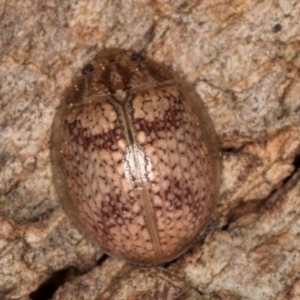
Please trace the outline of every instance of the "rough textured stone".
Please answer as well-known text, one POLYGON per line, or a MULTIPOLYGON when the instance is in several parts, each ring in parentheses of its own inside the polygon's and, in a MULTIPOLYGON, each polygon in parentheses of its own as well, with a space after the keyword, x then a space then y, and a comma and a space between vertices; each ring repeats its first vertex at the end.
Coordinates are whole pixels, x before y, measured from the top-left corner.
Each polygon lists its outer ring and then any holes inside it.
POLYGON ((137 268, 132 265, 125 264, 119 260, 110 258, 100 267, 96 267, 93 271, 79 278, 59 289, 52 300, 82 299, 123 300, 129 299, 162 300, 172 299, 197 300, 203 300, 199 293, 186 283, 185 279, 163 268, 137 268))
MULTIPOLYGON (((74 266, 82 271, 91 270, 101 256, 101 251, 82 236, 65 216, 53 186, 49 155, 51 123, 57 106, 72 77, 103 48, 115 47, 143 51, 151 58, 165 64, 193 84, 205 103, 220 139, 223 162, 223 180, 220 195, 208 234, 203 244, 199 241, 190 252, 168 266, 181 277, 185 277, 189 284, 208 297, 226 299, 299 299, 299 228, 300 214, 299 169, 300 137, 300 54, 300 6, 299 1, 218 0, 172 1, 165 0, 153 1, 38 1, 27 0, 21 1, 0 1, 1 84, 0 119, 0 299, 25 299, 56 271, 74 266)), ((103 292, 116 284, 134 286, 133 281, 124 279, 121 283, 103 282, 103 292)), ((72 283, 66 283, 61 289, 72 289, 72 283)), ((86 283, 87 287, 94 285, 93 280, 86 283)), ((111 259, 106 264, 113 264, 111 259)), ((101 265, 96 270, 106 267, 101 265)))
POLYGON ((191 284, 204 292, 209 292, 224 288, 233 292, 244 299, 274 299, 274 297, 283 297, 293 283, 300 271, 299 236, 299 213, 296 208, 300 205, 300 172, 298 172, 280 189, 269 200, 267 209, 259 210, 255 213, 245 215, 235 222, 231 223, 229 229, 225 231, 216 231, 210 234, 203 245, 195 247, 194 252, 184 257, 171 267, 170 269, 183 271, 191 284))

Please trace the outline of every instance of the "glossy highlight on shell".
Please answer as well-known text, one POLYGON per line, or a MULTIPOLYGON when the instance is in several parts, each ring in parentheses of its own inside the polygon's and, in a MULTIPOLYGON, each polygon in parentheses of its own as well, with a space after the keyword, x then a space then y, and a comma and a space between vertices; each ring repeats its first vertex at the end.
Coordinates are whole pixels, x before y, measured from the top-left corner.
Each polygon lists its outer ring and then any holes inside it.
POLYGON ((98 243, 105 252, 133 263, 146 264, 157 264, 172 260, 184 252, 197 238, 209 219, 218 192, 220 173, 217 139, 213 127, 200 99, 190 86, 182 81, 172 72, 162 65, 145 58, 141 54, 119 49, 102 50, 82 71, 83 75, 75 79, 65 99, 59 107, 53 122, 52 135, 52 159, 54 179, 58 194, 68 213, 76 224, 98 243))

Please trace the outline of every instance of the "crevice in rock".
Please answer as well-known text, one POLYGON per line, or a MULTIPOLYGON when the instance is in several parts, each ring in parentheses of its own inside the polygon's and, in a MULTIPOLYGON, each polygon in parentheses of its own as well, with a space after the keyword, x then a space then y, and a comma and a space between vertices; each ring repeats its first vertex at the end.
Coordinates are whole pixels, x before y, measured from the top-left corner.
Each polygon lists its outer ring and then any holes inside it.
POLYGON ((243 216, 246 215, 253 213, 256 213, 265 205, 266 199, 260 199, 260 200, 244 202, 241 203, 230 212, 228 216, 228 221, 227 225, 223 226, 222 230, 224 231, 227 230, 231 223, 232 223, 236 221, 243 216))
POLYGON ((97 265, 102 265, 104 261, 108 259, 109 256, 107 254, 103 254, 99 260, 97 261, 97 265))
POLYGON ((62 270, 60 270, 54 273, 43 283, 42 283, 38 289, 30 294, 29 299, 34 300, 40 300, 51 299, 54 294, 60 286, 61 286, 66 282, 79 275, 81 275, 81 273, 78 269, 74 267, 70 267, 70 268, 62 270))
POLYGON ((297 171, 300 167, 300 153, 297 155, 296 156, 294 160, 294 163, 293 163, 295 167, 295 171, 297 171))
POLYGON ((227 231, 229 228, 229 223, 225 224, 221 229, 223 231, 227 231))
MULTIPOLYGON (((295 169, 289 176, 285 178, 282 182, 277 188, 273 190, 269 196, 263 199, 252 201, 245 202, 242 203, 231 211, 228 217, 228 224, 230 224, 238 219, 242 216, 251 213, 263 213, 266 211, 271 209, 291 188, 299 182, 300 176, 300 154, 295 157, 294 163, 295 169)), ((221 228, 224 230, 226 229, 221 228)))

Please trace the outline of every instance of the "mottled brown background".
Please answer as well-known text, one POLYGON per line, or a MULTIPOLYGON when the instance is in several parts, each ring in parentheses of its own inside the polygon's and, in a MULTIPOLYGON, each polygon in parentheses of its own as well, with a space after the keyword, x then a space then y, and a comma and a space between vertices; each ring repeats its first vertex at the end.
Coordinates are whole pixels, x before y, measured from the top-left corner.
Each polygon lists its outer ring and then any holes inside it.
POLYGON ((58 271, 67 270, 56 274, 61 285, 52 299, 283 299, 300 299, 300 293, 300 104, 300 2, 296 0, 225 0, 89 1, 85 0, 35 1, 0 0, 0 49, 1 53, 0 76, 1 95, 0 102, 0 299, 45 299, 31 294, 58 271), (207 107, 221 141, 223 160, 223 179, 220 198, 205 240, 176 261, 163 268, 137 269, 116 259, 102 257, 100 250, 82 236, 65 215, 54 189, 49 157, 51 124, 55 110, 72 78, 103 47, 118 47, 146 52, 149 57, 164 63, 194 85, 207 107), (68 281, 64 285, 61 280, 62 276, 68 281))

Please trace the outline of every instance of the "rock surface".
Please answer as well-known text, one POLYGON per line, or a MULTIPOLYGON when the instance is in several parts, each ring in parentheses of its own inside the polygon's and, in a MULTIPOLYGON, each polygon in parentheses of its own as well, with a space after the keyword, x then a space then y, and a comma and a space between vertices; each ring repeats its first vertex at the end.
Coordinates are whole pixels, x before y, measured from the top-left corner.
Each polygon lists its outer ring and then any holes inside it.
POLYGON ((157 295, 171 299, 299 299, 300 233, 300 71, 300 1, 217 0, 191 1, 176 0, 138 1, 16 1, 1 0, 0 5, 1 69, 0 133, 0 299, 39 299, 34 292, 59 271, 73 266, 79 271, 57 290, 52 299, 146 299, 153 299, 157 295), (223 179, 218 203, 205 236, 188 252, 174 262, 160 268, 139 268, 114 259, 102 257, 102 252, 79 232, 64 213, 53 186, 50 159, 50 129, 55 110, 72 78, 101 49, 112 47, 142 51, 154 60, 164 63, 194 85, 197 92, 202 98, 213 121, 220 140, 223 163, 223 179), (81 288, 75 288, 80 281, 81 288))

